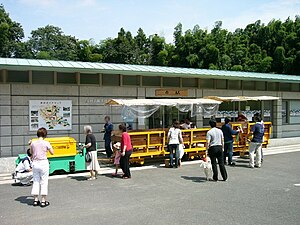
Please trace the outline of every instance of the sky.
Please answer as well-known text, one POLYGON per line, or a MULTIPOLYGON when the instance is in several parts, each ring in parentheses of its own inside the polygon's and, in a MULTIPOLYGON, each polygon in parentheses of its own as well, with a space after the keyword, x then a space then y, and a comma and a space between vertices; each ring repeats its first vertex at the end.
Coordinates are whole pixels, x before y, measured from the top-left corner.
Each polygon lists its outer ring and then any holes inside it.
POLYGON ((158 34, 165 37, 166 41, 169 43, 173 42, 173 34, 174 28, 180 21, 183 26, 183 30, 191 29, 197 24, 203 29, 212 29, 216 21, 222 21, 225 29, 233 31, 237 28, 243 28, 248 24, 260 20, 264 23, 268 23, 271 19, 280 19, 284 21, 289 17, 293 20, 296 15, 300 15, 300 0, 190 0, 93 0, 0 0, 0 4, 3 4, 12 19, 20 23, 23 27, 26 40, 30 35, 31 31, 49 24, 60 27, 65 34, 72 35, 79 39, 93 39, 95 43, 110 37, 114 38, 122 26, 127 31, 131 31, 132 35, 136 35, 137 30, 141 27, 147 35, 158 34))

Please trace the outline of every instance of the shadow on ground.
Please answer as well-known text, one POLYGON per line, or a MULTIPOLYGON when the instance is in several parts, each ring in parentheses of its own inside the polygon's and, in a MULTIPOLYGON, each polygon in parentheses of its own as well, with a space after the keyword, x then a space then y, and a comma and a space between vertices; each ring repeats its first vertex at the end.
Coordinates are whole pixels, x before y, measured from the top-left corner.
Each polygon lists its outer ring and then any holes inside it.
POLYGON ((23 204, 32 205, 33 203, 33 197, 31 196, 21 196, 15 199, 15 201, 17 201, 23 204))
POLYGON ((88 177, 84 176, 72 176, 69 178, 75 180, 80 181, 87 181, 88 177))
POLYGON ((206 177, 195 177, 185 176, 181 176, 182 179, 188 180, 194 182, 200 183, 205 182, 207 181, 206 177))

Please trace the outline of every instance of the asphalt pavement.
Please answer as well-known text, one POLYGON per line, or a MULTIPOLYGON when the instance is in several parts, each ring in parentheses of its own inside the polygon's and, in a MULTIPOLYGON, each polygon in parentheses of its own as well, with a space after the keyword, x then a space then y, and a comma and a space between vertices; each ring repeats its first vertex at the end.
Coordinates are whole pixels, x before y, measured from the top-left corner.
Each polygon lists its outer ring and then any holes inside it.
POLYGON ((178 169, 172 169, 163 167, 144 170, 133 171, 133 177, 129 180, 123 180, 119 178, 113 178, 107 174, 99 176, 96 181, 87 181, 85 176, 72 176, 61 179, 50 179, 49 184, 49 200, 51 205, 46 208, 35 207, 31 206, 33 200, 30 195, 31 187, 24 187, 7 184, 0 185, 0 225, 29 225, 42 224, 51 225, 80 224, 84 225, 103 224, 156 224, 203 224, 207 225, 222 224, 262 225, 266 224, 279 225, 300 225, 300 187, 296 184, 300 184, 300 152, 294 152, 283 154, 266 156, 262 168, 258 169, 247 169, 248 159, 238 159, 236 167, 227 167, 229 177, 227 182, 220 181, 216 183, 206 181, 203 170, 196 164, 186 165, 178 169))

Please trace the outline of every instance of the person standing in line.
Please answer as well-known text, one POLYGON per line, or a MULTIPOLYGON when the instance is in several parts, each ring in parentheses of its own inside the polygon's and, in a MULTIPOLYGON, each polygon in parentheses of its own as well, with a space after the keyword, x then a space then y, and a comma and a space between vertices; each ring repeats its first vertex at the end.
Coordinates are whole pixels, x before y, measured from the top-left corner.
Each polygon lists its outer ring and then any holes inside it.
POLYGON ((110 118, 109 116, 105 116, 104 121, 105 121, 104 130, 104 137, 103 137, 105 144, 105 149, 107 157, 107 158, 111 158, 113 154, 111 143, 111 137, 113 129, 113 125, 110 120, 110 118))
POLYGON ((51 204, 46 200, 46 196, 48 195, 48 188, 49 166, 49 162, 47 158, 47 154, 48 150, 53 156, 54 152, 53 149, 49 142, 44 140, 47 136, 47 130, 44 128, 38 128, 37 134, 38 140, 31 143, 30 148, 30 152, 32 155, 32 159, 33 185, 31 193, 34 197, 33 207, 34 206, 48 207, 51 204), (41 195, 41 201, 39 201, 39 195, 41 195))
POLYGON ((168 149, 170 153, 170 168, 173 168, 174 160, 173 161, 174 154, 175 152, 175 168, 178 168, 179 158, 179 144, 183 144, 182 131, 181 133, 180 127, 180 123, 177 121, 175 121, 172 128, 170 128, 167 137, 168 149))
POLYGON ((94 180, 97 178, 98 172, 100 169, 100 168, 97 156, 96 139, 94 135, 93 133, 92 135, 92 127, 88 125, 86 126, 84 126, 84 132, 86 136, 86 139, 85 144, 82 148, 86 148, 87 153, 89 153, 91 157, 91 162, 87 162, 86 164, 87 166, 87 170, 91 171, 90 172, 90 178, 87 179, 90 180, 94 180))
POLYGON ((127 132, 126 125, 122 124, 119 125, 119 130, 120 130, 122 134, 121 139, 121 151, 120 166, 123 172, 123 176, 122 177, 123 179, 127 179, 131 178, 130 165, 129 166, 130 157, 132 153, 132 146, 130 137, 128 133, 127 132))
POLYGON ((248 136, 249 139, 252 135, 252 139, 249 146, 249 154, 250 158, 249 163, 249 168, 254 168, 254 166, 260 168, 261 166, 261 158, 262 146, 264 134, 264 128, 262 124, 261 123, 261 118, 258 116, 254 118, 255 122, 256 122, 254 126, 252 126, 251 130, 248 136), (256 154, 255 164, 254 162, 254 154, 256 154))
MULTIPOLYGON (((265 128, 264 123, 264 122, 260 113, 255 113, 254 116, 254 123, 255 121, 255 117, 259 117, 261 119, 260 123, 262 124, 263 128, 265 128)), ((261 147, 261 165, 263 162, 264 156, 263 155, 263 151, 261 147)), ((263 141, 264 143, 264 138, 263 141)))
POLYGON ((230 124, 229 125, 230 119, 226 117, 225 119, 225 123, 222 127, 221 129, 223 133, 224 139, 224 164, 226 164, 226 158, 228 154, 228 165, 233 166, 236 164, 232 161, 233 151, 233 144, 234 140, 232 136, 233 135, 237 135, 239 132, 239 130, 233 130, 230 124))
POLYGON ((222 131, 216 127, 216 121, 214 120, 210 120, 209 123, 211 127, 211 128, 207 133, 206 141, 207 141, 206 145, 206 149, 211 160, 213 172, 213 179, 214 181, 218 181, 218 177, 217 160, 218 162, 220 171, 224 181, 226 181, 228 177, 226 169, 224 165, 224 158, 223 153, 224 143, 224 139, 222 131))

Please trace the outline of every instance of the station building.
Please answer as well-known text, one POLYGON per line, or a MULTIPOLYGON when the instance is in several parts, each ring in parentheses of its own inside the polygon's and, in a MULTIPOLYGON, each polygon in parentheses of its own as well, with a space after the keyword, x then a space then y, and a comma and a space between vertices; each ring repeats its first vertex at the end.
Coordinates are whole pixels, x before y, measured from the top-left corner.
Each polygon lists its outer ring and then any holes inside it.
MULTIPOLYGON (((217 120, 225 116, 236 117, 239 110, 251 117, 256 112, 261 112, 265 121, 271 121, 273 125, 273 138, 290 137, 300 136, 300 76, 259 73, 182 68, 136 65, 46 60, 42 60, 7 58, 0 58, 0 157, 16 156, 26 150, 28 141, 36 135, 35 111, 31 109, 30 102, 36 100, 43 102, 67 101, 71 102, 71 112, 68 113, 69 106, 63 107, 66 111, 65 116, 71 116, 70 130, 49 130, 49 136, 71 136, 80 142, 84 142, 83 125, 91 125, 101 148, 103 136, 102 132, 104 115, 109 115, 116 128, 118 123, 123 122, 121 114, 122 108, 118 107, 108 106, 104 103, 112 99, 179 98, 200 98, 208 96, 270 96, 279 97, 280 100, 239 102, 228 102, 220 104, 217 120)), ((164 127, 170 125, 175 118, 179 120, 189 117, 188 113, 179 112, 176 108, 162 107, 149 118, 124 122, 130 122, 133 129, 143 129, 164 127)), ((208 118, 199 115, 190 119, 199 127, 204 127, 208 125, 208 118)))

